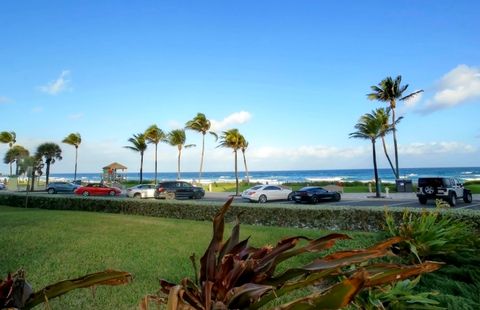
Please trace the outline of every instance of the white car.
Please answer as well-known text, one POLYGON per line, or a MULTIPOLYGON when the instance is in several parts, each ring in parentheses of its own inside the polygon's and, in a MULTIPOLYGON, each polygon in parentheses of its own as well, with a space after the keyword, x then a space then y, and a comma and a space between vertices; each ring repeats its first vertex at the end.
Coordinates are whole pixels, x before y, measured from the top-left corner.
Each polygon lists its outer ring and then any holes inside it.
POLYGON ((266 203, 267 201, 280 200, 288 200, 289 196, 292 192, 292 190, 281 186, 273 185, 258 185, 244 191, 242 194, 242 198, 245 200, 258 202, 261 203, 266 203))
POLYGON ((155 188, 155 184, 141 184, 128 188, 127 191, 127 197, 134 198, 154 198, 155 188))

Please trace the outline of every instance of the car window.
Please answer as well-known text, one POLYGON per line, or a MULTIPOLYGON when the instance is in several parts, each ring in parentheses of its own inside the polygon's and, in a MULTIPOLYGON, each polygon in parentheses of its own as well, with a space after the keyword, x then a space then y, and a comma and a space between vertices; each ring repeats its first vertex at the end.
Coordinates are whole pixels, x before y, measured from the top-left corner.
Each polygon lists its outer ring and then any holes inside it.
POLYGON ((264 189, 267 190, 280 190, 280 188, 275 186, 268 186, 264 189))
POLYGON ((255 186, 249 189, 252 190, 257 190, 261 188, 262 186, 263 185, 259 185, 255 186))

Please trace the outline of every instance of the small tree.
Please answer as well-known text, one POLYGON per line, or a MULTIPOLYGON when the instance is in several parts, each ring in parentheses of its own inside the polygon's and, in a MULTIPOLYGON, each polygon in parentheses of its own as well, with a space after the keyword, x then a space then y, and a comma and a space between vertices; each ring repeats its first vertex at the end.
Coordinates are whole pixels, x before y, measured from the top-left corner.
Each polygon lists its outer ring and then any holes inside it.
POLYGON ((151 143, 155 145, 155 153, 154 157, 155 165, 155 174, 154 179, 155 185, 157 182, 157 162, 158 144, 161 142, 166 142, 166 136, 164 132, 156 125, 154 124, 147 128, 145 132, 145 138, 149 144, 150 143, 151 143))
MULTIPOLYGON (((1 132, 0 133, 0 143, 8 144, 10 149, 11 149, 16 142, 16 133, 12 131, 11 132, 5 131, 1 132)), ((12 175, 12 164, 10 161, 10 175, 12 175)))
POLYGON ((72 133, 70 134, 62 140, 62 142, 73 146, 75 147, 75 162, 74 177, 74 181, 76 180, 77 172, 78 149, 81 142, 81 135, 78 133, 72 133))
POLYGON ((190 144, 186 145, 186 137, 185 130, 181 129, 177 129, 170 131, 167 136, 167 140, 170 145, 173 146, 177 147, 178 152, 177 165, 177 179, 180 179, 181 163, 181 159, 182 149, 185 148, 195 147, 195 144, 190 144))
POLYGON ((9 149, 5 155, 4 159, 4 163, 9 164, 15 163, 16 164, 16 168, 15 175, 19 175, 19 163, 22 158, 29 156, 29 151, 22 146, 18 145, 15 145, 9 149))
POLYGON ((140 183, 144 182, 143 181, 143 163, 144 153, 147 148, 146 139, 145 140, 145 135, 144 133, 140 133, 138 134, 134 134, 133 137, 128 139, 128 141, 133 145, 129 146, 123 146, 126 148, 134 151, 139 153, 141 158, 140 165, 140 183))
POLYGON ((222 133, 218 147, 229 148, 233 149, 234 156, 234 160, 235 164, 234 164, 236 183, 236 194, 238 197, 239 193, 238 168, 238 163, 237 154, 242 145, 243 137, 237 129, 230 129, 222 133))
POLYGON ((61 160, 62 158, 61 153, 62 155, 62 151, 59 145, 55 143, 44 143, 39 146, 38 147, 36 152, 35 157, 39 159, 43 159, 46 165, 46 185, 50 184, 49 183, 50 168, 51 164, 54 164, 56 160, 61 160))
POLYGON ((355 126, 357 130, 356 132, 350 133, 350 137, 354 138, 367 139, 371 141, 372 145, 373 158, 374 172, 376 193, 376 197, 379 198, 380 196, 380 186, 379 181, 376 154, 376 146, 375 148, 376 139, 380 136, 382 124, 380 120, 375 117, 375 112, 370 113, 363 115, 355 126))
POLYGON ((205 141, 205 137, 206 133, 208 133, 215 137, 216 142, 219 136, 214 132, 210 130, 211 124, 210 120, 207 119, 205 115, 201 113, 197 113, 197 115, 191 120, 186 123, 185 128, 191 130, 196 131, 202 134, 202 142, 201 159, 200 163, 199 182, 202 177, 204 157, 205 141))

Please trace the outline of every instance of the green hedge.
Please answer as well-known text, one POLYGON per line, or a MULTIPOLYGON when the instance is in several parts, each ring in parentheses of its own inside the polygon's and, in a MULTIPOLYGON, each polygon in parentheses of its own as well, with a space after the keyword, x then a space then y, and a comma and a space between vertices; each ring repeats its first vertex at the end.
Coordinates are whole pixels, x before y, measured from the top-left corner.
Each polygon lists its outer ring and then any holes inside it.
MULTIPOLYGON (((271 226, 307 228, 313 228, 331 230, 382 231, 385 220, 383 207, 357 207, 312 205, 258 204, 241 203, 233 202, 232 211, 228 213, 226 219, 232 222, 236 215, 241 213, 241 222, 247 224, 271 226)), ((142 200, 123 198, 99 198, 71 196, 58 196, 42 194, 33 194, 28 197, 28 207, 46 209, 86 211, 129 214, 159 217, 210 221, 222 203, 197 200, 142 200)), ((441 211, 461 220, 471 222, 476 229, 480 231, 480 212, 463 210, 453 210, 441 211)), ((0 205, 4 205, 16 207, 25 207, 26 197, 24 193, 0 193, 0 205)), ((401 219, 403 208, 389 208, 397 220, 401 219)), ((413 209, 413 212, 421 212, 421 209, 413 209)))

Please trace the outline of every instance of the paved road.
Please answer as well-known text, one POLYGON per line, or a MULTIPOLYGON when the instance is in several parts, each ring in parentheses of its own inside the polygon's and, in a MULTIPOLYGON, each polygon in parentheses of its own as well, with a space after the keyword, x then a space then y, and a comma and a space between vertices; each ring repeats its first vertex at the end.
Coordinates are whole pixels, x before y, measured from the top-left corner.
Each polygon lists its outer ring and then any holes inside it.
MULTIPOLYGON (((391 193, 389 197, 377 198, 373 198, 372 194, 360 193, 344 193, 340 202, 322 202, 318 205, 344 206, 385 207, 383 206, 396 207, 434 208, 435 204, 435 200, 429 200, 427 205, 420 205, 414 193, 391 193)), ((454 209, 480 210, 480 194, 473 194, 473 202, 469 204, 464 203, 462 199, 457 200, 457 205, 454 209)), ((229 196, 235 193, 229 193, 207 192, 202 201, 214 201, 223 202, 227 200, 229 196)), ((281 201, 277 202, 270 202, 266 203, 295 204, 294 202, 288 201, 281 201)), ((246 202, 240 197, 235 197, 235 202, 246 202)), ((119 198, 126 198, 125 194, 121 194, 119 198)), ((55 194, 58 195, 67 195, 71 196, 73 194, 55 194)), ((41 193, 42 194, 49 195, 45 192, 41 193)), ((39 192, 34 193, 39 195, 39 192)))
MULTIPOLYGON (((426 206, 419 203, 415 193, 393 193, 388 196, 390 197, 377 198, 373 198, 372 194, 360 193, 344 193, 342 196, 342 200, 338 202, 321 202, 320 205, 345 206, 366 206, 382 207, 386 206, 391 207, 398 207, 435 208, 435 200, 429 200, 426 206)), ((461 209, 480 210, 480 195, 478 194, 473 195, 473 202, 469 204, 464 203, 462 199, 457 200, 457 205, 454 209, 461 209)), ((229 196, 235 193, 209 193, 207 192, 204 199, 210 201, 225 201, 229 196)), ((276 203, 289 204, 295 204, 292 202, 286 201, 276 202, 276 203)), ((239 197, 235 197, 235 201, 244 201, 239 197)))

